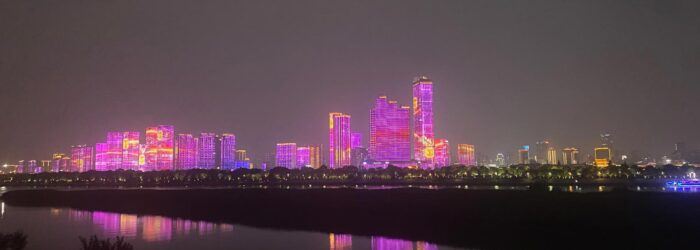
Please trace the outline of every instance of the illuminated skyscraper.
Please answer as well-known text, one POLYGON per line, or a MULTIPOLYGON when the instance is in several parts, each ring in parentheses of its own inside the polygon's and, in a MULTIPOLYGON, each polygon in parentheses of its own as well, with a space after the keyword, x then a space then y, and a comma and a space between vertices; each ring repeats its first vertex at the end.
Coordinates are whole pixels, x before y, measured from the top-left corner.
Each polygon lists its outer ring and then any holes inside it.
POLYGON ((330 156, 329 160, 330 168, 339 168, 344 166, 351 165, 351 116, 346 114, 334 112, 329 114, 330 118, 329 130, 329 148, 330 156))
POLYGON ((579 153, 578 149, 574 148, 566 148, 562 150, 562 164, 569 165, 571 165, 578 164, 579 160, 578 158, 579 153))
POLYGON ((216 149, 217 139, 215 133, 200 133, 200 137, 198 138, 197 151, 197 158, 198 156, 197 164, 197 168, 206 169, 214 169, 216 166, 216 159, 217 161, 216 153, 216 149))
POLYGON ((168 125, 158 125, 160 126, 146 128, 146 147, 145 158, 146 164, 144 170, 151 171, 173 170, 174 160, 174 126, 168 125))
POLYGON ((296 143, 278 143, 276 147, 275 162, 275 166, 279 167, 283 167, 293 169, 297 167, 296 162, 297 164, 297 150, 296 143))
POLYGON ((196 158, 197 154, 197 149, 194 136, 191 134, 177 134, 176 161, 176 166, 175 166, 177 170, 186 170, 195 168, 197 160, 196 158))
POLYGON ((51 168, 51 172, 65 172, 70 170, 62 169, 60 167, 60 163, 62 158, 66 156, 64 153, 54 153, 52 156, 51 165, 50 170, 51 168))
POLYGON ((235 162, 236 168, 251 168, 252 166, 246 150, 242 149, 237 149, 236 152, 235 158, 235 162))
POLYGON ((549 147, 547 151, 547 163, 550 164, 557 164, 558 162, 557 154, 558 155, 556 148, 552 147, 549 147))
POLYGON ((506 166, 506 162, 505 155, 502 153, 498 153, 496 156, 496 162, 497 166, 502 167, 506 166))
POLYGON ((230 133, 225 133, 221 135, 221 147, 220 145, 221 153, 220 160, 222 169, 226 169, 231 170, 236 168, 236 138, 234 134, 230 133))
POLYGON ((606 167, 610 164, 611 158, 611 149, 607 147, 598 147, 594 149, 595 166, 600 167, 606 167))
POLYGON ((435 154, 434 149, 433 113, 433 82, 428 78, 423 76, 416 79, 413 84, 413 133, 414 159, 420 162, 423 167, 431 167, 433 166, 435 154))
POLYGON ((123 146, 123 138, 124 134, 121 132, 112 131, 107 133, 107 138, 106 142, 107 146, 106 158, 107 160, 106 166, 107 170, 114 170, 122 168, 123 146))
POLYGON ((373 160, 383 162, 406 162, 411 160, 410 118, 410 107, 398 105, 396 101, 389 101, 386 96, 380 96, 375 102, 374 108, 370 111, 370 134, 369 157, 373 160))
POLYGON ((549 162, 547 161, 548 157, 548 150, 550 147, 550 142, 546 140, 542 140, 544 141, 540 141, 536 142, 534 150, 534 155, 531 155, 536 162, 542 164, 548 164, 549 162))
POLYGON ((529 149, 530 149, 529 145, 525 145, 520 149, 518 151, 518 163, 521 164, 529 164, 530 162, 529 149))
POLYGON ((475 149, 474 145, 468 144, 458 144, 458 160, 460 165, 469 166, 476 166, 475 149))
POLYGON ((123 132, 122 147, 122 159, 121 168, 128 170, 138 170, 138 166, 140 145, 140 133, 133 131, 123 132))
POLYGON ((436 167, 440 167, 449 166, 450 164, 450 155, 449 144, 448 140, 444 139, 435 139, 435 165, 436 167))
POLYGON ((71 150, 71 171, 76 172, 85 172, 94 169, 93 160, 93 148, 86 145, 80 145, 76 146, 73 146, 71 150))
POLYGON ((315 168, 319 168, 321 165, 321 147, 319 146, 308 146, 309 150, 309 161, 310 167, 315 168))
POLYGON ((107 171, 112 170, 107 167, 108 165, 108 147, 107 143, 96 143, 95 148, 95 170, 98 171, 107 171))
POLYGON ((352 133, 351 134, 351 149, 364 147, 363 146, 362 143, 362 134, 358 132, 354 132, 352 133))
POLYGON ((36 160, 31 160, 27 161, 27 166, 25 167, 27 171, 24 173, 41 173, 42 169, 39 166, 36 160))
POLYGON ((299 168, 306 167, 310 167, 310 151, 309 147, 297 147, 296 152, 296 166, 299 168))

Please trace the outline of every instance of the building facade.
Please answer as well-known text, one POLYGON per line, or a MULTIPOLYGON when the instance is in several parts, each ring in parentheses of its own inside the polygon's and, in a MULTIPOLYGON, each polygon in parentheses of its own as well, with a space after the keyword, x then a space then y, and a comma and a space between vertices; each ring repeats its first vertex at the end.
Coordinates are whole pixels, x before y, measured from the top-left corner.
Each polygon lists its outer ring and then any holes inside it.
POLYGON ((278 167, 284 167, 290 169, 297 168, 297 148, 296 143, 279 143, 276 145, 275 164, 278 167))
POLYGON ((433 116, 433 82, 426 77, 418 77, 413 84, 413 136, 414 160, 418 161, 423 167, 432 167, 435 155, 434 145, 433 116))
POLYGON ((405 162, 410 161, 411 157, 410 117, 410 107, 398 105, 396 101, 388 100, 386 96, 380 96, 375 102, 374 106, 370 112, 370 135, 369 156, 372 160, 382 162, 405 162))
POLYGON ((344 166, 351 165, 351 116, 349 115, 337 112, 334 112, 329 114, 329 155, 329 168, 339 168, 344 166))
POLYGON ((458 161, 460 165, 469 166, 476 166, 475 149, 474 145, 468 144, 458 144, 458 151, 457 149, 458 157, 458 161))
POLYGON ((230 133, 225 133, 221 135, 220 142, 221 142, 220 149, 220 155, 221 168, 224 169, 231 170, 236 168, 236 138, 234 134, 230 133))

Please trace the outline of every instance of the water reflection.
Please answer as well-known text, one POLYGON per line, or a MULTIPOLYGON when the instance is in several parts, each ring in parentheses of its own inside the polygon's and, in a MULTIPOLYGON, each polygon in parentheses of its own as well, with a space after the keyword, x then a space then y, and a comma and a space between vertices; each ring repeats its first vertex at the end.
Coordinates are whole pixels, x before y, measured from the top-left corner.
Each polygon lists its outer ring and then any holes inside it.
POLYGON ((352 236, 347 234, 336 234, 330 233, 329 236, 330 245, 329 249, 332 250, 348 250, 352 249, 352 236))
POLYGON ((200 221, 194 221, 157 216, 125 214, 95 211, 96 212, 67 209, 60 209, 52 208, 49 213, 53 217, 60 217, 67 213, 69 220, 73 222, 88 222, 95 226, 99 234, 105 237, 123 236, 128 239, 139 238, 147 242, 166 241, 172 240, 174 236, 184 236, 197 235, 202 236, 222 232, 229 232, 233 230, 233 225, 229 224, 219 224, 200 221))
POLYGON ((434 244, 429 243, 420 241, 414 242, 405 240, 395 239, 383 237, 371 237, 371 246, 373 250, 437 250, 438 246, 434 244))

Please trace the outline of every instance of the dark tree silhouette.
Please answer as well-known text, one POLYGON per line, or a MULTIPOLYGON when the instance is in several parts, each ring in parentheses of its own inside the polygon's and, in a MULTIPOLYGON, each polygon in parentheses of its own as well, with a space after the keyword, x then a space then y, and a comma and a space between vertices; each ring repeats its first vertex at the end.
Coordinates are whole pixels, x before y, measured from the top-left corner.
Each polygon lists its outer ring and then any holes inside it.
POLYGON ((9 234, 0 233, 0 250, 20 250, 25 248, 27 244, 27 240, 28 236, 21 231, 17 231, 9 234))
POLYGON ((82 245, 82 250, 134 250, 133 246, 129 243, 125 241, 124 237, 117 236, 114 243, 110 242, 110 238, 104 239, 99 239, 96 235, 92 235, 89 240, 83 237, 78 237, 82 245))

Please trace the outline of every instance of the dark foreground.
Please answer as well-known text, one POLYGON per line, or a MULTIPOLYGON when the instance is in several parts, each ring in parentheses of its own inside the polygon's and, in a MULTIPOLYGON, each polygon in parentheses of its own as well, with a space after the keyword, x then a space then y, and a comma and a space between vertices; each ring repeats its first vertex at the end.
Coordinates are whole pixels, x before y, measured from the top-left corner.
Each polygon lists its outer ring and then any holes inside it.
POLYGON ((71 191, 33 190, 9 191, 2 196, 3 201, 14 206, 46 206, 140 214, 147 214, 283 229, 309 230, 360 235, 380 235, 464 247, 493 249, 534 248, 584 248, 667 249, 678 246, 695 245, 700 215, 700 194, 639 192, 575 193, 527 191, 487 191, 404 189, 378 190, 329 189, 300 190, 266 189, 250 189, 212 190, 196 189, 192 190, 93 190, 71 191))

